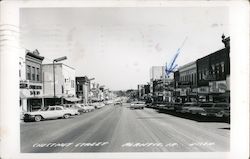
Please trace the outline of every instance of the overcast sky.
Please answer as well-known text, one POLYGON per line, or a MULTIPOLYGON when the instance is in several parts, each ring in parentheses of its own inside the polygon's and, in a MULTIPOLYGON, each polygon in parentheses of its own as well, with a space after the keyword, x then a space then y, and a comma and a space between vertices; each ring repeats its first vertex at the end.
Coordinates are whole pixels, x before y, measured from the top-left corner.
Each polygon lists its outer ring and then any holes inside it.
POLYGON ((77 76, 83 76, 94 77, 95 81, 113 90, 137 88, 137 84, 146 84, 149 80, 149 70, 151 66, 160 66, 171 60, 179 47, 187 36, 187 39, 176 62, 180 66, 204 56, 224 47, 220 37, 223 33, 227 36, 229 35, 228 12, 228 8, 175 8, 168 8, 67 8, 62 9, 57 8, 21 9, 20 15, 21 37, 21 45, 30 50, 38 49, 41 55, 45 57, 44 63, 49 63, 49 60, 63 56, 69 57, 64 63, 75 68, 77 76))

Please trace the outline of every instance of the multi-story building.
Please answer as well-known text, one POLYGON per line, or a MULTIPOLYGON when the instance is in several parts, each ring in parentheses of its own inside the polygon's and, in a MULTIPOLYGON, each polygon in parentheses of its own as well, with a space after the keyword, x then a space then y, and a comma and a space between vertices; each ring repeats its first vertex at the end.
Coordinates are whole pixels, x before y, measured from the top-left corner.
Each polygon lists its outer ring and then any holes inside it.
POLYGON ((76 96, 81 99, 83 103, 87 104, 89 102, 90 86, 90 79, 86 76, 82 76, 84 77, 76 77, 76 96))
MULTIPOLYGON (((222 49, 217 51, 209 55, 197 60, 197 64, 198 78, 197 83, 198 87, 198 91, 199 97, 203 99, 204 100, 214 101, 215 100, 221 100, 219 99, 215 99, 217 98, 223 93, 229 92, 229 85, 230 69, 230 65, 229 48, 224 48, 222 49)), ((223 99, 227 101, 230 99, 223 99)))
POLYGON ((174 73, 175 81, 175 99, 179 99, 177 100, 179 101, 185 102, 193 100, 197 100, 197 68, 196 61, 193 62, 191 62, 180 67, 177 69, 179 70, 174 73))
POLYGON ((45 100, 44 101, 45 105, 61 104, 67 102, 76 102, 81 100, 77 98, 76 99, 75 88, 75 69, 62 63, 56 63, 54 64, 55 72, 55 97, 57 98, 54 98, 54 93, 53 64, 42 64, 43 82, 44 92, 43 92, 45 100))
POLYGON ((183 103, 184 102, 190 101, 192 98, 196 100, 203 101, 211 101, 215 102, 218 101, 229 102, 230 100, 230 55, 230 37, 225 38, 224 34, 221 39, 225 46, 225 48, 219 50, 195 61, 187 64, 181 67, 174 73, 175 87, 175 91, 174 95, 177 100, 181 99, 183 103))
POLYGON ((173 88, 172 84, 173 80, 173 76, 166 77, 165 67, 163 66, 152 66, 150 69, 150 93, 154 99, 154 101, 163 101, 168 102, 172 101, 173 88))
POLYGON ((44 58, 44 57, 40 56, 40 54, 38 50, 36 50, 32 52, 28 50, 21 52, 21 56, 22 55, 19 59, 19 69, 20 89, 20 106, 22 111, 32 111, 40 109, 43 105, 43 94, 42 73, 42 62, 44 58))
POLYGON ((150 69, 150 80, 151 82, 155 80, 163 79, 165 76, 165 67, 163 66, 152 66, 150 69))

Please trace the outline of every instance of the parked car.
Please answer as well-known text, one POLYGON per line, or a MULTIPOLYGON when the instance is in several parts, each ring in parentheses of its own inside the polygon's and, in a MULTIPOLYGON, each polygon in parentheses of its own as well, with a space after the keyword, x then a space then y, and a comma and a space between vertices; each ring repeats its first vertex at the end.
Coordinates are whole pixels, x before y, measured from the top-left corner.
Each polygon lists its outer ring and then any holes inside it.
MULTIPOLYGON (((227 114, 230 114, 229 110, 230 110, 229 106, 231 105, 228 103, 204 103, 201 105, 201 109, 202 107, 203 109, 200 114, 204 116, 214 116, 218 115, 217 116, 222 114, 224 111, 225 113, 228 112, 227 114)), ((225 115, 226 117, 226 114, 225 115)))
POLYGON ((222 110, 215 114, 216 118, 217 117, 223 118, 221 117, 225 118, 229 118, 230 116, 230 107, 227 107, 229 108, 224 108, 226 109, 222 110))
POLYGON ((95 107, 90 105, 85 104, 81 104, 81 106, 83 109, 83 111, 84 113, 94 111, 95 109, 95 107))
POLYGON ((66 119, 70 117, 71 116, 75 115, 77 112, 76 110, 72 109, 65 108, 62 106, 49 106, 34 112, 26 112, 24 115, 24 119, 25 123, 27 121, 33 120, 38 122, 39 121, 46 119, 60 118, 64 118, 66 119))
POLYGON ((136 102, 132 102, 130 105, 130 109, 144 109, 145 105, 146 107, 145 102, 141 101, 134 101, 136 102))
POLYGON ((167 103, 165 103, 163 108, 162 106, 162 109, 169 110, 174 110, 174 104, 169 102, 167 103))
POLYGON ((108 100, 104 102, 105 105, 109 105, 114 103, 113 102, 112 100, 108 100))
POLYGON ((80 115, 81 113, 81 109, 83 109, 75 104, 63 104, 64 109, 65 108, 72 109, 76 111, 76 114, 74 115, 80 115))
POLYGON ((200 108, 200 104, 195 102, 186 102, 188 103, 184 103, 184 104, 180 111, 182 113, 186 113, 197 114, 203 109, 200 108))
POLYGON ((105 104, 101 102, 94 102, 96 103, 91 103, 90 106, 93 106, 95 109, 99 109, 105 106, 105 104))
POLYGON ((117 101, 113 104, 116 105, 122 105, 122 102, 121 101, 117 101))
POLYGON ((175 102, 174 104, 173 102, 174 109, 176 112, 180 112, 184 104, 183 103, 175 102))

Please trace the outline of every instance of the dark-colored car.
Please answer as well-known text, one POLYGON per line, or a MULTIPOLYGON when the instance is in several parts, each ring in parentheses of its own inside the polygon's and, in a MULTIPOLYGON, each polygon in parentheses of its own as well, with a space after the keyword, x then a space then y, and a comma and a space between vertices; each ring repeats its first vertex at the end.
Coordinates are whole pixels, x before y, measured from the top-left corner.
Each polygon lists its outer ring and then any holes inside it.
MULTIPOLYGON (((200 114, 204 116, 218 116, 218 114, 222 114, 224 112, 227 112, 227 114, 230 114, 230 104, 228 103, 202 103, 201 106, 202 109, 203 107, 203 111, 200 114)), ((226 117, 226 114, 226 113, 222 115, 225 115, 226 117)))
POLYGON ((198 111, 201 111, 200 104, 196 102, 186 102, 188 103, 184 103, 184 104, 180 111, 181 113, 185 113, 198 114, 198 111))
POLYGON ((122 105, 122 101, 118 101, 113 104, 115 105, 122 105))
POLYGON ((183 106, 183 103, 181 103, 175 102, 174 104, 173 102, 174 109, 176 112, 180 112, 183 106))

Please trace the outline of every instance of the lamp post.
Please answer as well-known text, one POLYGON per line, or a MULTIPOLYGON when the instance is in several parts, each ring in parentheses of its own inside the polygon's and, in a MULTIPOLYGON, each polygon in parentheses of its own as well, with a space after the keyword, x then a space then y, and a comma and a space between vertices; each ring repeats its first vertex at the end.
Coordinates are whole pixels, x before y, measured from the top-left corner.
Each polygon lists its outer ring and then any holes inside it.
POLYGON ((64 56, 53 60, 53 88, 54 86, 53 92, 54 96, 53 94, 54 104, 55 106, 56 103, 56 97, 55 82, 55 62, 57 62, 62 61, 68 59, 66 58, 68 57, 64 56))

